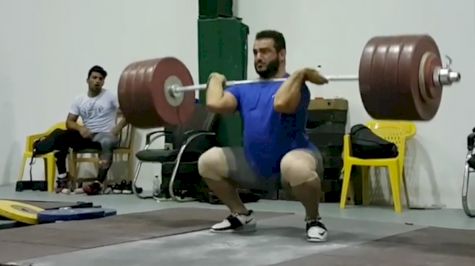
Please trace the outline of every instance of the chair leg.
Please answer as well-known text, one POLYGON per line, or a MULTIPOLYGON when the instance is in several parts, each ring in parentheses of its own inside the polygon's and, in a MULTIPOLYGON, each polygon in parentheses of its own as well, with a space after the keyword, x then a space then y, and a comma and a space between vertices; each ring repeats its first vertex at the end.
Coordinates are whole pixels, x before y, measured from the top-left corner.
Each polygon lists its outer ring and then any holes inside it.
POLYGON ((370 167, 368 166, 362 166, 362 195, 363 205, 368 205, 370 201, 371 182, 369 174, 370 167))
POLYGON ((392 164, 388 166, 390 182, 391 184, 392 193, 394 206, 394 209, 396 213, 401 213, 402 211, 401 201, 400 196, 400 179, 399 170, 397 164, 392 164))
POLYGON ((181 202, 193 201, 195 199, 182 199, 174 195, 174 189, 173 191, 174 186, 174 182, 176 177, 177 176, 179 167, 181 162, 181 158, 186 148, 186 144, 180 148, 180 150, 178 154, 172 174, 171 178, 169 182, 169 193, 172 199, 176 201, 181 202))
POLYGON ((48 173, 49 175, 48 168, 48 157, 46 156, 41 159, 43 159, 44 169, 44 180, 47 181, 48 179, 48 173))
POLYGON ((68 156, 68 165, 70 177, 70 181, 72 190, 76 189, 77 187, 77 168, 76 155, 72 152, 70 152, 68 156))
POLYGON ((401 177, 403 185, 403 187, 405 195, 407 208, 410 209, 410 201, 409 197, 408 190, 407 182, 404 169, 400 169, 400 173, 399 173, 401 177))
POLYGON ((462 203, 464 211, 468 217, 475 217, 475 211, 473 211, 469 208, 468 199, 468 195, 469 181, 470 175, 473 171, 470 167, 468 163, 466 161, 465 166, 463 179, 462 190, 462 203))
POLYGON ((340 202, 340 208, 343 209, 346 207, 347 197, 349 189, 350 180, 351 176, 352 165, 350 164, 345 164, 344 167, 344 174, 342 188, 340 202))
POLYGON ((20 169, 18 178, 16 179, 19 181, 21 181, 23 178, 24 173, 24 169, 26 165, 28 158, 26 155, 24 155, 22 161, 20 169))
POLYGON ((131 179, 133 175, 133 162, 131 154, 127 154, 128 166, 128 175, 127 179, 131 179))
POLYGON ((46 158, 47 164, 46 162, 47 167, 46 172, 46 177, 45 175, 47 182, 48 192, 54 192, 54 190, 56 171, 55 158, 53 154, 49 154, 46 158))
POLYGON ((153 196, 145 196, 141 195, 142 191, 139 191, 138 186, 137 188, 137 183, 139 176, 139 174, 141 169, 142 163, 140 160, 139 162, 136 169, 135 174, 133 181, 132 188, 133 193, 139 198, 144 199, 153 198, 153 196))

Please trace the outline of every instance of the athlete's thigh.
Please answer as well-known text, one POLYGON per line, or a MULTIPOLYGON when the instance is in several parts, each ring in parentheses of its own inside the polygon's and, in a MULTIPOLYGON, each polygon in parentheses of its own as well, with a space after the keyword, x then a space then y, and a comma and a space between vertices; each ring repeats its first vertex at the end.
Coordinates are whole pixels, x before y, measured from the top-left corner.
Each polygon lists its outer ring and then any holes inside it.
POLYGON ((297 149, 290 151, 282 158, 281 165, 281 181, 284 187, 288 187, 288 180, 293 173, 291 172, 297 172, 294 174, 302 173, 302 171, 316 171, 318 177, 323 178, 324 171, 323 164, 323 158, 320 151, 317 149, 297 149))

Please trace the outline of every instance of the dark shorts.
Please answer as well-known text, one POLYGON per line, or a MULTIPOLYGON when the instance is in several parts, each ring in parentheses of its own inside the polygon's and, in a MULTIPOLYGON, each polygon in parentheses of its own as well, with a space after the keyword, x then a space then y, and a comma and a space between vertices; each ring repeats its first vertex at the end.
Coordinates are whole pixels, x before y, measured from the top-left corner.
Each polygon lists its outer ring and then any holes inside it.
MULTIPOLYGON (((266 191, 273 191, 282 186, 282 178, 280 175, 272 177, 259 177, 252 168, 245 155, 243 147, 223 147, 224 152, 229 169, 228 177, 235 182, 240 185, 241 188, 265 190, 266 191)), ((318 150, 314 152, 309 150, 317 161, 317 173, 321 179, 323 176, 323 159, 321 154, 318 150)))

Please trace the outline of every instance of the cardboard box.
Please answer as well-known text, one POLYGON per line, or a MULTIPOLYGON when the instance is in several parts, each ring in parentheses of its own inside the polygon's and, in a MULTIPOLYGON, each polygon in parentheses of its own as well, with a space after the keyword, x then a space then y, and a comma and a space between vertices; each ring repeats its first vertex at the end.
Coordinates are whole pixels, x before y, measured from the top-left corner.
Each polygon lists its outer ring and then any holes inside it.
POLYGON ((315 99, 311 99, 308 108, 308 110, 348 110, 348 102, 346 99, 342 98, 334 98, 330 99, 320 98, 313 98, 315 99))

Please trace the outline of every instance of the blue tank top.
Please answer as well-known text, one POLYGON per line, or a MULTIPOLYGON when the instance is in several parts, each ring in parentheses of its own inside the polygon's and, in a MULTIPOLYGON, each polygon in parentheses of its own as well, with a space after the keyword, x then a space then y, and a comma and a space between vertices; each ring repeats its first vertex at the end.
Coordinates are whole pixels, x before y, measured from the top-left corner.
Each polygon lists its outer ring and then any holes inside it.
POLYGON ((239 111, 243 120, 243 144, 246 157, 257 174, 263 177, 274 177, 280 174, 280 162, 283 156, 291 150, 299 148, 317 149, 309 140, 305 130, 307 118, 307 110, 310 99, 310 93, 308 88, 305 84, 302 89, 300 102, 296 113, 292 114, 279 113, 274 110, 274 97, 283 82, 264 82, 259 83, 238 85, 231 86, 226 90, 236 97, 238 104, 237 110, 239 111))

